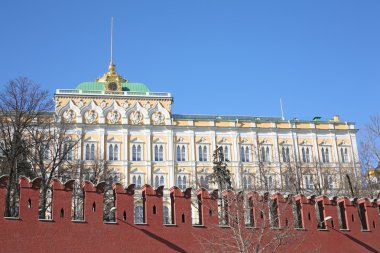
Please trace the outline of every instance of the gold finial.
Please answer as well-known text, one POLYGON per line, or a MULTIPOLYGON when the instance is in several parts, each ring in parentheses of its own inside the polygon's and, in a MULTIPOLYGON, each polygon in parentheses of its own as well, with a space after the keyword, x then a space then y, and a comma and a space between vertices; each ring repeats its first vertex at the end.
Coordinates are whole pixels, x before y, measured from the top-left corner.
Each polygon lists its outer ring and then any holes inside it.
POLYGON ((96 79, 97 82, 108 82, 106 83, 112 82, 123 83, 128 82, 128 81, 118 74, 117 74, 115 65, 113 62, 113 17, 111 17, 111 24, 110 43, 110 63, 108 68, 108 72, 106 73, 101 77, 96 79))

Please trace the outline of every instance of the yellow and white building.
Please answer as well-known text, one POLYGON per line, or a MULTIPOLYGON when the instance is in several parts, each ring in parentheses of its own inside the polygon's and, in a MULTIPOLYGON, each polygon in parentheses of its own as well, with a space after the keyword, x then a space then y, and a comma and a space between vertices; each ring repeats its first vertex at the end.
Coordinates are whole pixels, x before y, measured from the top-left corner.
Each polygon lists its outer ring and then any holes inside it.
POLYGON ((55 94, 56 112, 58 118, 71 124, 73 132, 81 134, 82 138, 69 159, 83 161, 83 167, 93 159, 105 160, 124 185, 135 183, 138 187, 144 184, 150 184, 156 187, 163 184, 166 190, 175 184, 182 189, 193 186, 213 187, 207 183, 207 175, 212 172, 212 155, 217 146, 223 146, 236 189, 261 189, 265 181, 269 190, 283 189, 290 183, 289 167, 296 168, 296 175, 304 189, 313 189, 317 182, 329 189, 340 188, 344 182, 345 173, 360 178, 360 172, 355 127, 353 123, 340 121, 338 116, 334 116, 331 120, 323 121, 318 118, 308 121, 295 119, 287 120, 277 117, 194 115, 172 114, 173 96, 166 92, 152 92, 143 84, 130 82, 115 72, 115 65, 111 63, 108 72, 94 82, 82 82, 74 89, 58 89, 55 94))

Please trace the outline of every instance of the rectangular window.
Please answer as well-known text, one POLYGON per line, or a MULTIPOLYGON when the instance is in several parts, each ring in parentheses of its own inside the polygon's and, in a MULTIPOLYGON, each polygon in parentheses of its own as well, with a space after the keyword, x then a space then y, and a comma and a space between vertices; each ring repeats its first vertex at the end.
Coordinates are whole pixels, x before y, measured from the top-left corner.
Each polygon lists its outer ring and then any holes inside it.
POLYGON ((346 215, 346 211, 344 202, 343 201, 338 203, 338 211, 339 217, 340 229, 347 229, 346 215))

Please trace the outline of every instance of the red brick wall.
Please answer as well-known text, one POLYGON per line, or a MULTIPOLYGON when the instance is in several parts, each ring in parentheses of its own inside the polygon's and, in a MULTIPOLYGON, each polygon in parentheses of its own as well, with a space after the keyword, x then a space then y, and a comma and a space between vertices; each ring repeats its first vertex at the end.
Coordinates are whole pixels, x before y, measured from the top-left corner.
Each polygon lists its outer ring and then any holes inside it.
MULTIPOLYGON (((40 179, 36 179, 30 182, 27 178, 20 178, 20 207, 18 219, 0 218, 0 252, 156 252, 199 252, 212 249, 206 245, 201 246, 202 238, 230 243, 224 236, 230 232, 229 228, 219 228, 217 216, 215 212, 210 216, 209 209, 217 207, 215 193, 210 194, 202 188, 196 192, 202 201, 202 226, 193 226, 191 218, 191 190, 182 192, 176 187, 171 188, 174 204, 174 220, 176 225, 162 225, 162 187, 155 190, 150 185, 145 185, 142 190, 145 201, 146 224, 133 224, 134 189, 132 185, 125 190, 120 184, 114 184, 116 213, 116 223, 102 223, 104 183, 94 186, 88 182, 82 184, 85 193, 84 210, 84 222, 71 221, 71 208, 73 181, 69 181, 65 184, 61 184, 58 180, 54 180, 52 184, 53 193, 52 220, 46 221, 38 220, 38 208, 40 179), (124 210, 127 216, 124 221, 124 210), (156 211, 154 215, 153 211, 153 205, 156 211)), ((280 252, 380 252, 380 225, 378 213, 378 203, 366 199, 352 200, 343 197, 330 200, 322 196, 309 199, 299 194, 296 198, 301 201, 304 230, 294 230, 295 237, 291 243, 281 248, 280 252), (315 201, 323 201, 325 218, 330 215, 333 219, 326 222, 327 230, 318 230, 317 226, 315 206, 315 201), (345 202, 348 231, 339 230, 338 212, 336 203, 341 201, 345 202), (366 210, 366 215, 369 231, 362 231, 357 208, 360 203, 364 203, 366 210)), ((280 224, 283 228, 286 218, 293 227, 293 217, 291 209, 279 214, 280 224)), ((4 208, 4 201, 7 177, 0 177, 0 207, 4 208)), ((279 209, 284 205, 286 198, 280 194, 274 194, 271 198, 277 198, 279 209)), ((222 245, 213 245, 214 252, 219 252, 222 245)), ((271 231, 267 232, 267 240, 271 239, 271 231)), ((250 193, 251 196, 257 197, 257 193, 250 193)), ((247 234, 253 229, 246 229, 247 234)), ((256 218, 260 215, 255 213, 256 218)))

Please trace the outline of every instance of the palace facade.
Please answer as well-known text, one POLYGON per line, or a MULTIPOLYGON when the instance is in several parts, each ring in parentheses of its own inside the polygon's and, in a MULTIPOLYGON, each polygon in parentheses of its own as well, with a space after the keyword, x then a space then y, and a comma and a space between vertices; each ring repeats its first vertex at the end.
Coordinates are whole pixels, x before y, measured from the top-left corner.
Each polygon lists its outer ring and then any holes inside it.
POLYGON ((331 191, 342 188, 345 183, 346 175, 356 178, 360 177, 360 170, 356 137, 357 130, 352 122, 342 122, 337 115, 330 120, 322 120, 317 116, 313 120, 287 119, 276 117, 198 115, 173 114, 172 110, 173 98, 171 94, 166 92, 151 92, 145 84, 130 82, 116 72, 115 65, 111 62, 108 72, 94 82, 83 82, 73 89, 58 89, 55 94, 56 112, 58 119, 63 120, 71 125, 72 134, 81 136, 79 143, 67 157, 68 160, 78 160, 85 166, 90 166, 92 161, 96 160, 106 162, 111 169, 112 175, 125 186, 134 183, 138 189, 146 183, 156 187, 163 185, 166 190, 175 185, 182 189, 193 186, 210 189, 214 187, 208 180, 207 176, 213 171, 212 155, 217 146, 222 146, 230 170, 233 176, 234 189, 270 190, 287 190, 296 179, 300 188, 311 191, 318 187, 331 191))

